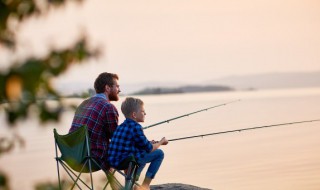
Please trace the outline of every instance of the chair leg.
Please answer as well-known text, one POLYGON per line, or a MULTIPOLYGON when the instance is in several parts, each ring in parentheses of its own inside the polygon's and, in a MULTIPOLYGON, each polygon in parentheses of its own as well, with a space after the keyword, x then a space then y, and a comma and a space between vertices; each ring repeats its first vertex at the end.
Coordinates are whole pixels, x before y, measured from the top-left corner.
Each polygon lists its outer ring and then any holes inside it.
POLYGON ((58 180, 59 186, 59 190, 63 189, 62 188, 61 185, 60 173, 59 168, 59 162, 57 158, 56 157, 57 167, 58 180))
POLYGON ((60 174, 59 169, 58 153, 58 149, 56 139, 55 142, 55 149, 56 157, 55 157, 57 165, 57 170, 58 178, 59 186, 59 190, 61 190, 62 189, 61 184, 60 174))
MULTIPOLYGON (((79 173, 78 175, 75 173, 66 165, 61 161, 59 161, 59 162, 73 182, 73 184, 71 188, 70 189, 72 190, 76 185, 80 190, 82 189, 78 183, 77 182, 78 180, 89 189, 91 190, 91 189, 80 177, 82 173, 79 173), (73 178, 76 177, 76 179, 73 178)), ((59 189, 61 190, 64 188, 62 188, 60 176, 59 171, 59 166, 58 168, 58 173, 59 185, 59 189)))
POLYGON ((137 170, 135 163, 131 162, 130 161, 129 166, 127 172, 126 178, 125 181, 125 190, 130 190, 132 189, 134 184, 135 184, 136 172, 136 168, 137 170))
POLYGON ((78 179, 85 185, 90 189, 91 188, 84 183, 86 182, 84 182, 79 178, 81 174, 81 172, 78 177, 77 176, 70 168, 61 161, 60 162, 61 166, 64 168, 66 172, 72 180, 73 182, 73 187, 72 185, 71 190, 75 187, 76 184, 78 188, 81 189, 81 188, 77 182, 78 179), (76 179, 74 179, 75 176, 76 177, 78 178, 76 179))
POLYGON ((94 189, 93 184, 92 172, 91 167, 92 167, 91 163, 91 159, 89 159, 89 164, 90 176, 91 180, 90 178, 91 182, 91 186, 92 190, 94 189))

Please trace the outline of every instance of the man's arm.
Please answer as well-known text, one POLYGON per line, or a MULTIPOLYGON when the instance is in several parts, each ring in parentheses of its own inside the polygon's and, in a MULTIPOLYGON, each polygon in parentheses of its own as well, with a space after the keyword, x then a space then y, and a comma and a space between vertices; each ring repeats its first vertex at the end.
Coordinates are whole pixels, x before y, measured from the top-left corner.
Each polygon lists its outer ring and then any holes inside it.
POLYGON ((110 104, 111 106, 106 110, 107 130, 110 135, 111 138, 113 133, 115 131, 118 125, 118 119, 119 115, 117 110, 114 105, 110 104))

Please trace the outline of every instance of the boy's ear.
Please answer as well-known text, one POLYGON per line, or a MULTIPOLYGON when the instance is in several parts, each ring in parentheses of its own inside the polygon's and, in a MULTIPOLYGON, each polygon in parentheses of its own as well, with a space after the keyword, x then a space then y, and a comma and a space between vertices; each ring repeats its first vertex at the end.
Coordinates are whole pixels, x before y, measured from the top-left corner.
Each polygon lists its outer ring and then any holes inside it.
POLYGON ((132 114, 131 114, 134 119, 136 118, 136 112, 132 112, 132 114))

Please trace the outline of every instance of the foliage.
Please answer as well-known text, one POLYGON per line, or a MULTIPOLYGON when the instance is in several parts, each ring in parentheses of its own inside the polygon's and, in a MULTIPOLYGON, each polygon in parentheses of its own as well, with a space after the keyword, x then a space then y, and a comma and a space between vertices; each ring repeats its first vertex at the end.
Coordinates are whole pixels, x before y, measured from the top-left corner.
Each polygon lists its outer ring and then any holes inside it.
POLYGON ((0 171, 0 189, 3 190, 9 190, 9 187, 8 178, 5 174, 0 171))
MULTIPOLYGON (((52 79, 60 75, 64 72, 69 69, 72 64, 81 63, 88 59, 99 55, 98 49, 90 49, 85 36, 81 36, 70 48, 64 49, 51 49, 49 53, 43 57, 39 57, 32 55, 24 60, 12 61, 8 60, 9 67, 4 69, 0 69, 0 111, 5 110, 6 120, 12 127, 19 120, 27 119, 32 114, 37 113, 38 117, 41 122, 54 121, 58 121, 62 110, 66 107, 61 100, 60 95, 56 89, 51 84, 52 79), (54 107, 47 100, 55 100, 54 107)), ((19 32, 19 27, 24 22, 33 17, 39 17, 43 16, 50 10, 54 8, 59 9, 68 1, 75 1, 81 3, 83 0, 0 0, 0 54, 7 51, 12 56, 16 56, 17 48, 17 35, 19 32)), ((0 156, 4 153, 8 152, 18 143, 23 145, 23 140, 16 136, 9 138, 0 135, 0 156)), ((0 189, 10 189, 8 182, 8 178, 5 174, 0 172, 0 189)), ((52 184, 40 184, 35 189, 58 189, 56 185, 52 184)))
MULTIPOLYGON (((81 37, 71 48, 62 50, 51 50, 51 53, 42 58, 38 58, 34 56, 22 61, 17 61, 10 63, 10 67, 6 70, 0 71, 0 97, 1 109, 5 109, 7 120, 10 124, 14 124, 19 119, 24 119, 29 117, 31 110, 37 110, 40 121, 44 122, 52 120, 57 121, 64 106, 60 99, 60 95, 51 85, 51 79, 58 76, 67 70, 73 64, 80 63, 93 56, 98 56, 98 50, 90 50, 85 37, 81 37), (48 99, 57 101, 56 107, 49 107, 47 101, 48 99)), ((16 44, 15 37, 17 32, 13 26, 18 25, 12 23, 20 23, 33 16, 43 16, 50 7, 55 7, 63 5, 67 0, 48 0, 45 5, 39 6, 35 0, 0 0, 0 47, 14 53, 16 44)))
MULTIPOLYGON (((50 182, 43 182, 45 183, 40 183, 35 186, 35 190, 59 190, 60 188, 59 189, 59 184, 58 182, 54 183, 50 182)), ((71 183, 66 181, 67 180, 62 180, 61 183, 61 189, 70 189, 71 183)))
POLYGON ((24 140, 18 135, 16 133, 13 137, 13 138, 4 137, 0 137, 0 157, 1 155, 2 154, 8 152, 12 150, 13 150, 14 147, 18 145, 19 147, 23 147, 25 144, 24 140))

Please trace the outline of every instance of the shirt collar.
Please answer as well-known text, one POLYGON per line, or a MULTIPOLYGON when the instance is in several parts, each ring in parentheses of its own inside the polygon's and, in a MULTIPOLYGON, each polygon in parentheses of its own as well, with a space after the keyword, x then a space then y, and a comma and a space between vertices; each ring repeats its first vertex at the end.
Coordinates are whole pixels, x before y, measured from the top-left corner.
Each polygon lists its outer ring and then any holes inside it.
POLYGON ((93 97, 98 97, 102 98, 106 100, 108 100, 108 99, 104 93, 98 93, 93 97))
POLYGON ((130 118, 126 118, 125 120, 129 121, 130 123, 130 121, 138 123, 136 121, 130 118))

